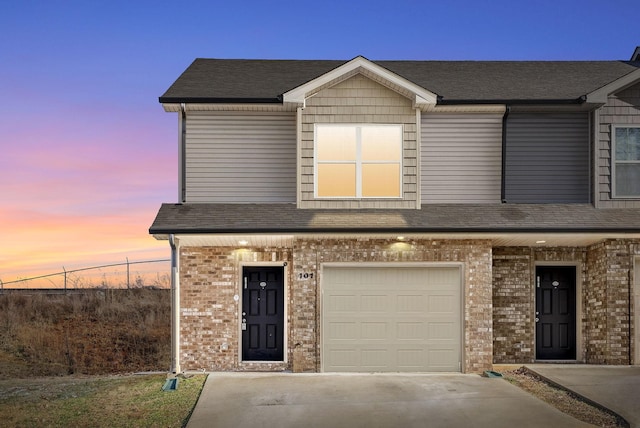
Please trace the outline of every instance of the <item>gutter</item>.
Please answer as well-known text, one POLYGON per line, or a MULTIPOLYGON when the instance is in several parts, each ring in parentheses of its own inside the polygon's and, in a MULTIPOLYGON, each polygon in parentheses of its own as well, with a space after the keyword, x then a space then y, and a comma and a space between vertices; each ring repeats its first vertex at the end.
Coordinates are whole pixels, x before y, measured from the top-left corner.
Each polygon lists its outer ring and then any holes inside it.
POLYGON ((586 96, 579 96, 581 97, 570 99, 501 99, 485 100, 463 99, 446 99, 438 97, 437 105, 454 105, 477 104, 477 105, 490 104, 519 105, 549 105, 553 104, 568 105, 575 105, 584 104, 586 101, 586 96))
POLYGON ((178 155, 179 165, 178 167, 179 171, 179 201, 183 203, 186 202, 186 130, 186 112, 185 103, 180 103, 180 122, 179 151, 178 155))
POLYGON ((228 104, 281 104, 282 101, 281 97, 267 98, 241 98, 223 97, 219 98, 211 97, 159 97, 159 103, 163 104, 168 103, 202 103, 213 104, 217 103, 228 104))
POLYGON ((605 228, 601 227, 595 228, 586 226, 573 228, 569 227, 547 228, 530 226, 521 228, 515 227, 494 228, 480 227, 375 227, 345 227, 341 228, 327 227, 308 228, 303 227, 281 228, 233 228, 217 229, 204 227, 200 228, 176 229, 151 228, 149 233, 154 235, 159 234, 219 234, 223 235, 236 234, 314 234, 321 233, 326 234, 359 233, 369 234, 382 233, 394 234, 403 233, 488 233, 525 234, 548 233, 553 234, 557 233, 564 234, 636 234, 640 233, 640 227, 634 228, 605 228))
POLYGON ((179 274, 179 264, 176 240, 174 234, 169 234, 169 242, 171 249, 171 336, 171 372, 175 374, 180 373, 180 351, 179 347, 180 329, 180 299, 179 274))

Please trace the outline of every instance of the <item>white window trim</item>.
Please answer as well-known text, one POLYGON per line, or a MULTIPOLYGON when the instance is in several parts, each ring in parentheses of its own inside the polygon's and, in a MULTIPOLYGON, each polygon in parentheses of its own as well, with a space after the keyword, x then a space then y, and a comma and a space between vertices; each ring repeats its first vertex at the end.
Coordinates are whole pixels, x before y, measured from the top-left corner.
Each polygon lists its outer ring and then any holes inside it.
POLYGON ((618 163, 625 164, 640 164, 640 161, 616 161, 616 144, 617 144, 615 136, 617 128, 640 128, 640 125, 632 124, 616 124, 618 125, 611 125, 611 181, 612 199, 640 199, 640 195, 618 195, 616 187, 616 167, 618 163))
POLYGON ((402 200, 404 195, 403 182, 404 170, 403 166, 404 154, 404 125, 400 124, 359 123, 323 123, 319 124, 314 124, 314 152, 313 156, 314 170, 314 198, 322 200, 359 200, 363 199, 370 200, 377 200, 381 199, 388 200, 402 200), (399 196, 378 196, 372 197, 362 196, 362 165, 371 162, 361 162, 361 128, 367 126, 382 126, 399 127, 401 131, 401 152, 399 161, 376 161, 375 164, 399 164, 400 173, 399 176, 399 196), (318 126, 347 126, 356 128, 357 141, 356 148, 356 161, 342 161, 318 162, 318 153, 317 130, 318 126), (339 196, 318 196, 318 163, 345 164, 355 164, 356 168, 356 196, 349 196, 345 197, 339 196))

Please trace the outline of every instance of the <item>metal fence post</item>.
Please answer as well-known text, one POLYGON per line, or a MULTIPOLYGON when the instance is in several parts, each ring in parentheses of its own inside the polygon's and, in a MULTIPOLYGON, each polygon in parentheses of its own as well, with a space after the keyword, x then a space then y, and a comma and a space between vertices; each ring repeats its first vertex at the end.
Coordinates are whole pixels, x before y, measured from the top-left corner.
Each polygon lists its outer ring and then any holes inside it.
POLYGON ((67 289, 67 272, 64 266, 63 265, 64 277, 64 291, 66 295, 67 289))
POLYGON ((131 288, 130 287, 130 266, 128 257, 126 257, 127 275, 127 289, 131 288))

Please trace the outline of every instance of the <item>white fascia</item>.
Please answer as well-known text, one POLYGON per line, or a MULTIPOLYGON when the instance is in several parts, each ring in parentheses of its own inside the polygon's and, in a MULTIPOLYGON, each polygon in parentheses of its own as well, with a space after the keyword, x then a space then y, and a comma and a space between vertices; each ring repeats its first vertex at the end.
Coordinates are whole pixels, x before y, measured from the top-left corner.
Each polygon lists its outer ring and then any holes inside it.
POLYGON ((321 87, 347 74, 362 68, 378 76, 382 79, 407 91, 414 95, 414 103, 416 107, 426 111, 436 105, 438 96, 436 94, 399 76, 359 55, 350 61, 316 78, 283 94, 283 102, 295 104, 299 106, 304 106, 306 98, 313 95, 321 87))
POLYGON ((640 81, 640 69, 637 69, 594 91, 588 94, 586 102, 596 104, 605 104, 609 95, 624 89, 640 81))

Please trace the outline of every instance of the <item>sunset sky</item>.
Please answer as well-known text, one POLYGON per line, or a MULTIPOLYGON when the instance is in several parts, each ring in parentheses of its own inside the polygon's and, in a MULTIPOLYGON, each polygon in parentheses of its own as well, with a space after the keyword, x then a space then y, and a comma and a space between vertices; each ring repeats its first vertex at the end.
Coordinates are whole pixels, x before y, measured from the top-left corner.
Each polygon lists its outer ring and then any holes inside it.
POLYGON ((639 7, 637 0, 585 1, 460 1, 456 0, 386 1, 170 1, 21 1, 0 4, 0 149, 0 279, 5 282, 34 275, 101 264, 169 257, 168 242, 154 240, 147 232, 161 202, 177 202, 177 116, 163 111, 157 99, 196 57, 286 59, 350 59, 360 54, 370 59, 509 60, 628 60, 635 47, 640 44, 639 7))

